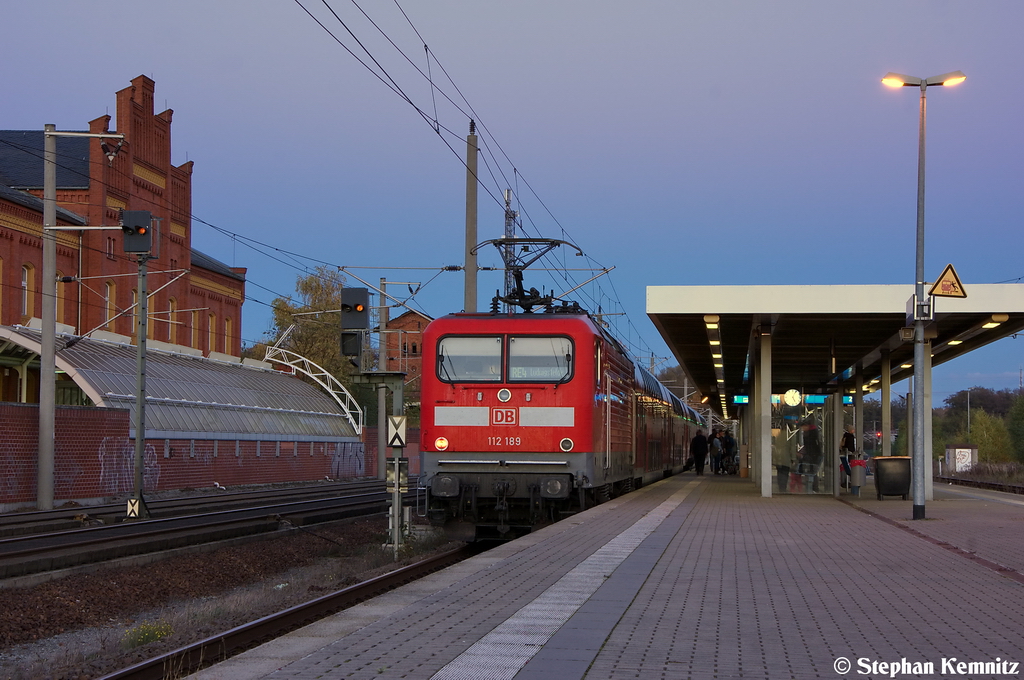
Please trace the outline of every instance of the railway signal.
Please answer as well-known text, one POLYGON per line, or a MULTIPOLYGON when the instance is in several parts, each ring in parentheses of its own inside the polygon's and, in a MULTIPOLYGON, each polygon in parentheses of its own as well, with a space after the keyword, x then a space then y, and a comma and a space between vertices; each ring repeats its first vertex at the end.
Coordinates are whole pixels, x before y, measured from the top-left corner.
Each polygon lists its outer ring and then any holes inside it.
POLYGON ((152 238, 151 227, 152 215, 150 211, 121 211, 121 225, 123 233, 123 245, 125 253, 149 253, 152 249, 152 238))
POLYGON ((362 332, 369 328, 369 294, 367 288, 343 288, 341 292, 341 355, 346 356, 359 356, 362 344, 361 340, 362 332))

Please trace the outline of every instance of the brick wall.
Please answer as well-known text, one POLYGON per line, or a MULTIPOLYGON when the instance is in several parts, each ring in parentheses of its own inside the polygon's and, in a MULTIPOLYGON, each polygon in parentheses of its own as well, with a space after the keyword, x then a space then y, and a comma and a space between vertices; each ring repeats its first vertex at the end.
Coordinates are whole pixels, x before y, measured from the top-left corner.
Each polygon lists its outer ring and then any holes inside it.
MULTIPOLYGON (((215 482, 223 486, 317 480, 326 478, 347 479, 375 475, 375 458, 366 455, 358 442, 267 442, 220 440, 159 439, 147 441, 144 458, 144 487, 147 491, 212 487, 215 482)), ((129 411, 84 407, 57 407, 55 421, 54 501, 57 506, 66 501, 96 501, 112 497, 120 499, 129 496, 134 488, 134 440, 129 438, 129 411)), ((36 498, 38 435, 38 405, 0 402, 0 511, 33 506, 36 498)))
MULTIPOLYGON (((416 427, 407 427, 406 435, 407 441, 403 456, 409 458, 409 476, 415 476, 421 475, 420 428, 416 427)), ((366 467, 368 476, 375 476, 377 462, 378 427, 367 426, 363 428, 361 439, 365 448, 366 467)), ((391 449, 387 450, 386 456, 391 457, 391 449)))

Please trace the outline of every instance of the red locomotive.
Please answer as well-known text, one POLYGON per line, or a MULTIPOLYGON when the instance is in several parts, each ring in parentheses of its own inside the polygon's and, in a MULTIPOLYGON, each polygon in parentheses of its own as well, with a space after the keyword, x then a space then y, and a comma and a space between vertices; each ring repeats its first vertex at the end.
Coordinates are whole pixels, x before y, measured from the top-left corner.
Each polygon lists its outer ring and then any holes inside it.
POLYGON ((452 314, 431 322, 424 331, 421 403, 421 446, 427 479, 429 516, 435 524, 443 524, 450 535, 466 540, 513 537, 527 532, 537 524, 555 520, 681 470, 688 455, 689 442, 702 419, 645 370, 631 360, 621 345, 576 304, 553 305, 551 299, 523 293, 520 285, 519 303, 527 313, 452 314), (546 311, 528 314, 537 305, 546 311))

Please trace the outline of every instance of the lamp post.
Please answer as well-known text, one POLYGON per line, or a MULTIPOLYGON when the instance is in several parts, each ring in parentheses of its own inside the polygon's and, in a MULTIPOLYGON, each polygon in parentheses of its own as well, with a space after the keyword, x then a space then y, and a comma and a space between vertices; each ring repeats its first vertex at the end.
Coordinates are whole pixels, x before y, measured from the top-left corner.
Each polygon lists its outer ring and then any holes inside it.
POLYGON ((967 77, 960 70, 924 79, 891 72, 881 79, 889 87, 920 87, 918 177, 915 287, 914 302, 914 353, 913 450, 912 454, 913 472, 912 488, 913 492, 913 519, 925 519, 925 472, 926 458, 924 448, 925 400, 923 395, 925 354, 925 321, 933 318, 929 300, 925 300, 924 246, 925 146, 926 116, 926 91, 929 86, 951 86, 964 81, 967 77))

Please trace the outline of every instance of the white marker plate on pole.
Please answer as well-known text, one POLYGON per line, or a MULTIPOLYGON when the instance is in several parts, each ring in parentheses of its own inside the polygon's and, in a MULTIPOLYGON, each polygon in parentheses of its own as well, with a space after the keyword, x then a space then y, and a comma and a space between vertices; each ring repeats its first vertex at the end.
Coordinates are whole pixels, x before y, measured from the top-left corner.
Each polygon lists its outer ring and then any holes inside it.
POLYGON ((388 416, 388 446, 394 448, 404 448, 406 445, 406 416, 388 416))

